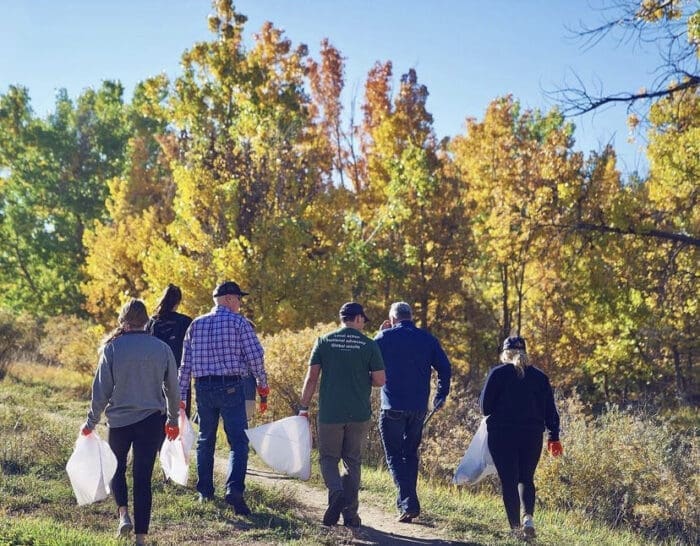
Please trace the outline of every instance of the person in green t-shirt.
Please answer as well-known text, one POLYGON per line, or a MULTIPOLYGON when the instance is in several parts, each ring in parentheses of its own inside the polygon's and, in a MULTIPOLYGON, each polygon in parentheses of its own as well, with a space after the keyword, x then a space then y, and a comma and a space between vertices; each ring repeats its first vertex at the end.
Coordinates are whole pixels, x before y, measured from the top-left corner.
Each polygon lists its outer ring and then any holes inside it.
POLYGON ((302 390, 299 415, 308 417, 308 408, 320 378, 318 428, 318 447, 321 472, 328 491, 328 507, 323 518, 323 524, 329 526, 337 524, 342 511, 344 526, 359 527, 358 500, 361 472, 361 457, 370 424, 371 409, 370 404, 371 386, 380 387, 385 383, 384 363, 377 343, 360 332, 368 321, 361 304, 349 301, 340 308, 341 328, 317 339, 309 360, 309 366, 302 390), (341 459, 346 473, 341 477, 339 467, 341 459))

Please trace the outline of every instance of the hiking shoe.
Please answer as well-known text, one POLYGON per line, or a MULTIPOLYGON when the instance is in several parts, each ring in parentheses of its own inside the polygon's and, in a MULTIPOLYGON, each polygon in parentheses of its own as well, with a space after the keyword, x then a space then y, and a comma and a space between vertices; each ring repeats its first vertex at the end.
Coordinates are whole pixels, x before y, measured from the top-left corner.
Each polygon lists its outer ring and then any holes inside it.
POLYGON ((532 516, 526 514, 523 518, 523 522, 521 530, 523 537, 527 540, 532 539, 536 537, 536 533, 532 516))
POLYGON ((334 491, 329 494, 329 499, 328 506, 324 514, 322 522, 324 526, 331 526, 337 524, 341 513, 345 503, 343 491, 334 491))
POLYGON ((237 515, 246 516, 250 515, 251 511, 248 506, 243 497, 243 493, 236 491, 232 491, 227 493, 225 497, 225 501, 232 506, 234 510, 237 515))
POLYGON ((200 493, 199 494, 198 502, 201 504, 212 502, 213 498, 214 497, 209 496, 206 496, 200 493))
POLYGON ((411 523, 414 518, 418 517, 419 513, 416 511, 406 510, 408 511, 402 511, 399 516, 398 515, 397 521, 403 523, 411 523))
POLYGON ((343 515, 343 526, 351 528, 359 528, 361 525, 361 518, 357 515, 349 516, 343 515))
POLYGON ((128 513, 119 516, 119 522, 117 532, 117 538, 126 538, 133 529, 133 525, 129 516, 128 513))

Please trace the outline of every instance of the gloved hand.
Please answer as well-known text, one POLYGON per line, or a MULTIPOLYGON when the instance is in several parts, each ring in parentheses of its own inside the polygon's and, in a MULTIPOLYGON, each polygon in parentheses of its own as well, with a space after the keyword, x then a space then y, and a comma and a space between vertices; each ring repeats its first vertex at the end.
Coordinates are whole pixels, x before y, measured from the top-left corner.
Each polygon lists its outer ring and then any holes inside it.
POLYGON ((436 395, 433 400, 433 409, 436 410, 440 409, 445 404, 446 400, 446 398, 442 396, 436 395))
POLYGON ((186 408, 186 402, 183 400, 182 399, 179 403, 179 409, 185 410, 186 408))
POLYGON ((551 456, 557 457, 563 454, 563 448, 560 441, 556 441, 548 440, 547 445, 547 449, 551 456))
POLYGON ((306 417, 308 420, 309 414, 309 408, 304 406, 299 406, 298 416, 306 417))
POLYGON ((81 428, 81 433, 83 436, 87 436, 93 432, 93 429, 88 428, 88 426, 86 422, 81 428))
POLYGON ((267 397, 269 394, 270 390, 269 386, 262 387, 258 386, 257 388, 257 392, 260 398, 259 410, 261 414, 266 412, 267 408, 267 397))
POLYGON ((168 425, 166 422, 165 429, 165 433, 168 440, 173 441, 179 436, 179 427, 176 425, 168 425))

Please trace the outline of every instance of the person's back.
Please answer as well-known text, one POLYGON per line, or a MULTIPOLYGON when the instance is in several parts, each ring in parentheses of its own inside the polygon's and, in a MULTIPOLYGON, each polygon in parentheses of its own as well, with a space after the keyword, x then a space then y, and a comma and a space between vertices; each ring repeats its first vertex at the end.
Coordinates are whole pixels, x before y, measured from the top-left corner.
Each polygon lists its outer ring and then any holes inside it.
MULTIPOLYGON (((171 391, 171 405, 177 407, 179 400, 177 389, 177 377, 175 373, 169 374, 169 366, 173 358, 170 350, 165 343, 143 331, 125 332, 104 346, 103 357, 108 366, 111 377, 105 378, 111 389, 104 411, 112 427, 125 426, 139 421, 152 413, 165 411, 165 401, 163 391, 164 377, 171 391)), ((99 385, 94 395, 97 401, 101 401, 99 385)))
POLYGON ((185 342, 192 364, 197 367, 225 368, 233 361, 245 363, 246 359, 243 351, 242 336, 255 336, 254 332, 245 318, 241 315, 221 306, 216 306, 210 312, 195 318, 190 325, 185 342))
POLYGON ((371 413, 370 401, 371 387, 369 376, 371 372, 379 369, 381 358, 374 341, 355 328, 343 327, 318 339, 312 360, 320 365, 322 372, 319 393, 319 421, 329 423, 357 422, 369 420, 371 413))
POLYGON ((168 311, 152 317, 149 321, 146 328, 149 333, 167 344, 173 352, 178 367, 180 366, 182 355, 182 346, 185 334, 192 320, 190 317, 175 311, 168 311))
POLYGON ((480 402, 485 415, 489 415, 488 423, 492 427, 526 427, 543 431, 548 410, 547 403, 550 397, 551 388, 547 376, 540 370, 533 366, 526 366, 522 379, 518 374, 514 366, 510 364, 502 364, 491 370, 488 380, 492 388, 484 391, 482 398, 480 402))
POLYGON ((379 332, 375 338, 381 350, 385 365, 386 375, 386 382, 381 391, 382 409, 413 410, 423 410, 427 408, 430 389, 430 381, 433 367, 437 370, 440 376, 440 381, 449 384, 450 374, 449 362, 437 339, 429 333, 419 328, 410 320, 402 320, 393 327, 379 332))

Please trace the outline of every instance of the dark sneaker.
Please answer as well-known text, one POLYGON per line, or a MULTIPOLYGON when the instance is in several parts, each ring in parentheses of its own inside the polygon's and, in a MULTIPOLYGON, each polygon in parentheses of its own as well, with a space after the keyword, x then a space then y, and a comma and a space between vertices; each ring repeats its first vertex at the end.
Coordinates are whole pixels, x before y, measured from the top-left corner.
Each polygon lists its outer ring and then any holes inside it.
POLYGON ((119 522, 117 532, 117 537, 122 538, 126 538, 133 529, 133 525, 129 516, 128 513, 124 515, 119 517, 119 522))
POLYGON ((337 524, 345 504, 343 491, 335 491, 329 494, 329 503, 323 517, 323 525, 328 526, 336 525, 337 524))
POLYGON ((234 508, 235 514, 243 516, 247 516, 251 514, 251 511, 248 506, 243 497, 242 493, 235 491, 233 491, 225 495, 225 501, 234 508))
POLYGON ((418 517, 419 513, 420 512, 416 511, 406 510, 408 511, 404 511, 398 516, 397 521, 403 523, 411 523, 413 519, 418 517))
POLYGON ((361 525, 361 518, 357 515, 349 516, 343 515, 343 526, 351 528, 359 528, 361 525))

